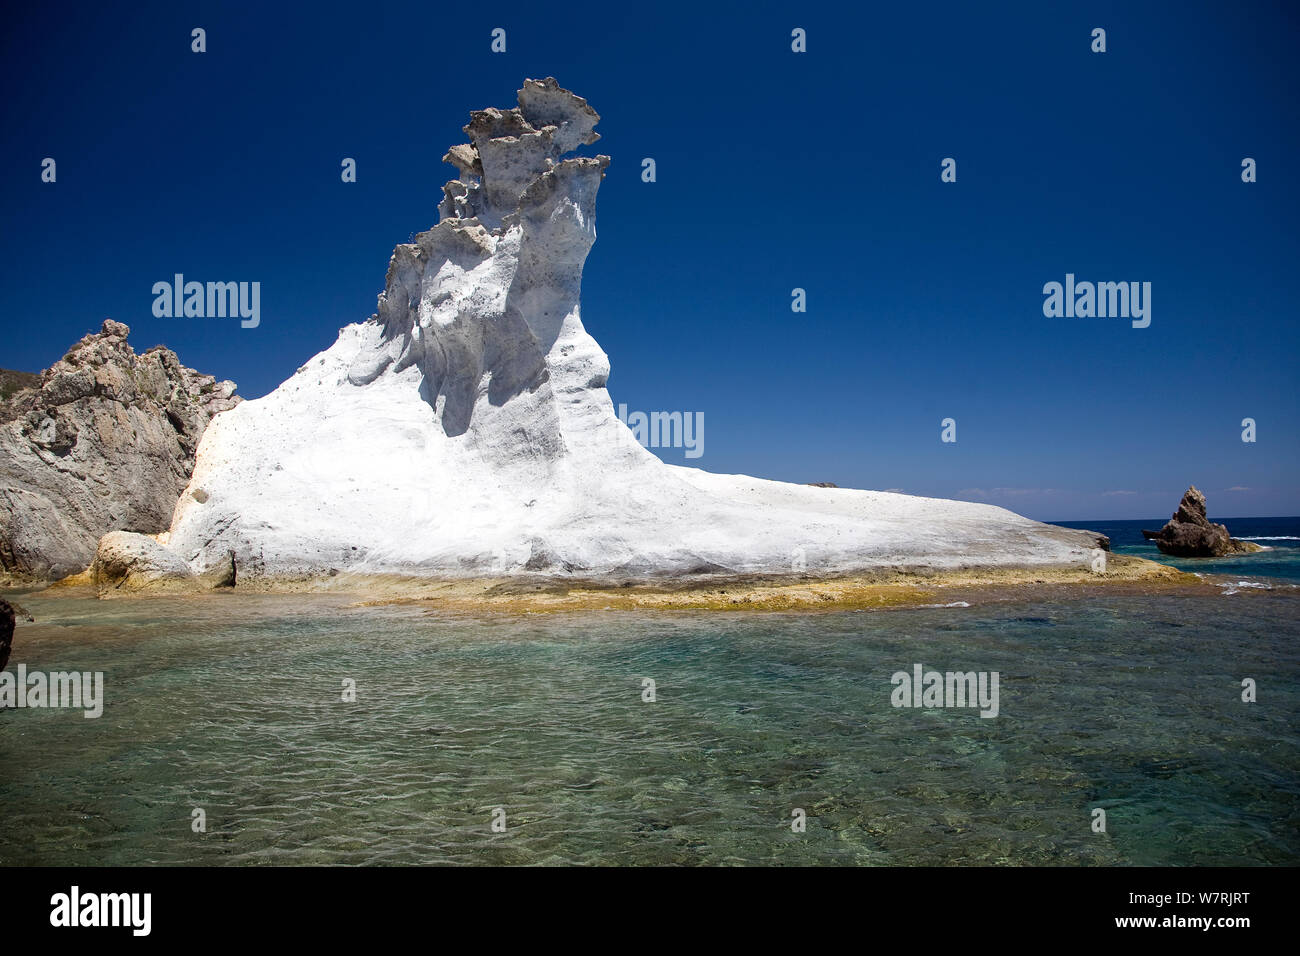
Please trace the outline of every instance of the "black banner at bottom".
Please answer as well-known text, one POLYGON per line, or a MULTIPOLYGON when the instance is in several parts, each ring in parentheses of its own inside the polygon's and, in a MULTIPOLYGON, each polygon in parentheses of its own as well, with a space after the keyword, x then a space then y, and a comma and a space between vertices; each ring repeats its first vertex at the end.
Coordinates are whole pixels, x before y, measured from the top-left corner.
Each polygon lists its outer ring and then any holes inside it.
POLYGON ((489 931, 495 944, 512 931, 541 942, 538 934, 559 929, 571 938, 623 923, 632 941, 644 932, 647 946, 672 926, 705 926, 700 935, 721 935, 730 943, 783 930, 848 931, 857 939, 922 941, 929 933, 944 945, 995 938, 1045 940, 1131 937, 1138 945, 1199 939, 1229 946, 1262 930, 1271 938, 1288 924, 1282 910, 1293 873, 1285 869, 1039 869, 1017 868, 864 869, 631 869, 253 868, 61 869, 0 869, 6 943, 36 937, 131 943, 153 940, 175 943, 287 939, 297 944, 406 936, 431 929, 489 931))

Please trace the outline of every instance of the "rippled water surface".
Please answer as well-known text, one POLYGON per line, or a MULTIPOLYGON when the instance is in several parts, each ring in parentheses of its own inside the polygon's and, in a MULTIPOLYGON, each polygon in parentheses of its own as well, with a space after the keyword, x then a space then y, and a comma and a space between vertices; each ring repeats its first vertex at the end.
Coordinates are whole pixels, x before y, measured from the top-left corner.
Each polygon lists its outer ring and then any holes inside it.
POLYGON ((832 614, 598 613, 472 619, 411 607, 358 608, 337 597, 222 596, 110 601, 18 595, 38 622, 20 625, 10 669, 104 671, 107 703, 101 719, 55 710, 0 710, 0 864, 545 863, 674 864, 1217 864, 1300 863, 1299 596, 1280 590, 1229 596, 1108 597, 1041 603, 832 614), (917 663, 939 670, 999 671, 1001 716, 982 720, 975 711, 894 709, 890 676, 917 663), (1241 703, 1241 678, 1258 680, 1259 702, 1241 703), (792 808, 807 810, 807 833, 790 831, 792 808), (1092 833, 1090 812, 1107 810, 1107 833, 1092 833), (206 811, 207 833, 191 832, 193 809, 206 811), (506 810, 506 833, 489 829, 496 807, 506 810), (656 681, 657 701, 642 701, 642 678, 656 681), (356 680, 357 702, 341 701, 344 679, 356 680))

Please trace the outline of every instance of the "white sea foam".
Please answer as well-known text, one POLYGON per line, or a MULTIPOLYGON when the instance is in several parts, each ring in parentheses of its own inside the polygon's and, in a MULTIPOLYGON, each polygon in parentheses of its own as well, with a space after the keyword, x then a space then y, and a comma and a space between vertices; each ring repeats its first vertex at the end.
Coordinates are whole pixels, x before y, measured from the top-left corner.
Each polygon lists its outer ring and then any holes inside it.
POLYGON ((1266 584, 1261 582, 1239 581, 1235 583, 1229 583, 1220 585, 1224 589, 1224 596, 1227 596, 1239 593, 1241 589, 1254 589, 1273 590, 1272 585, 1266 584))

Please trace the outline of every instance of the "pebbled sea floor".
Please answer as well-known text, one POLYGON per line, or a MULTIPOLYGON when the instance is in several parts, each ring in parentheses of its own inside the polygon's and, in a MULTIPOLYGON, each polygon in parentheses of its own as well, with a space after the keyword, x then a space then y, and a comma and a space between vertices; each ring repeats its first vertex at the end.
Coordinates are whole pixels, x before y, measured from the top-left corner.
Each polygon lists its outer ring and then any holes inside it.
POLYGON ((0 865, 518 864, 1167 865, 1297 864, 1300 858, 1300 590, 1278 588, 1205 596, 1168 594, 819 614, 684 612, 455 616, 420 606, 353 607, 341 596, 221 595, 100 601, 50 592, 13 594, 37 619, 20 624, 9 669, 103 671, 106 703, 98 720, 74 710, 0 710, 0 865), (919 663, 928 670, 999 671, 999 717, 988 719, 969 708, 895 708, 891 675, 919 663), (1257 681, 1257 702, 1241 701, 1243 678, 1257 681), (804 833, 791 829, 796 808, 807 814, 804 833), (1097 808, 1106 810, 1106 832, 1092 830, 1097 808), (496 808, 504 810, 505 832, 491 829, 496 808), (355 681, 356 701, 343 701, 345 681, 355 681), (194 832, 195 810, 202 810, 206 832, 194 832))

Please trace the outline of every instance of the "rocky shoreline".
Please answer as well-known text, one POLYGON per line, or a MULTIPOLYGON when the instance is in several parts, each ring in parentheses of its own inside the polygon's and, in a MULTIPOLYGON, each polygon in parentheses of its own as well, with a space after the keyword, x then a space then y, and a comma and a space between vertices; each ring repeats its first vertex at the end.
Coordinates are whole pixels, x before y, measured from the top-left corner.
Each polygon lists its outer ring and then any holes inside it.
POLYGON ((1122 591, 1213 590, 1200 578, 1159 563, 1131 556, 1108 555, 1104 569, 1047 567, 886 568, 834 575, 786 574, 729 574, 666 576, 654 578, 597 577, 589 578, 531 574, 489 577, 420 577, 384 574, 286 575, 241 579, 236 587, 216 588, 175 579, 123 581, 109 587, 90 570, 54 583, 49 589, 109 599, 267 594, 339 594, 353 596, 358 604, 417 604, 457 611, 525 613, 566 610, 837 610, 940 605, 997 595, 1023 595, 1027 590, 1114 593, 1122 591))

